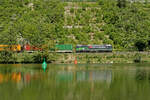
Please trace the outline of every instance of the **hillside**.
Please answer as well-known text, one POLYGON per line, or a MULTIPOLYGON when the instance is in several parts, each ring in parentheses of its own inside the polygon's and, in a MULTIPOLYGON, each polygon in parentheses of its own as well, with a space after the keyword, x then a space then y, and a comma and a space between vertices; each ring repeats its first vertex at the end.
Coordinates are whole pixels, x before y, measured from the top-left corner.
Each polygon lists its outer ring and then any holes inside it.
POLYGON ((99 0, 96 2, 63 2, 55 0, 46 1, 40 0, 36 0, 31 2, 30 0, 19 1, 4 0, 0 2, 0 44, 22 44, 29 43, 37 46, 46 45, 47 47, 51 47, 55 44, 73 44, 74 46, 77 44, 112 44, 115 50, 138 50, 142 51, 145 50, 149 50, 150 46, 150 16, 149 18, 150 12, 150 3, 146 2, 143 3, 139 2, 118 2, 114 0, 99 0))

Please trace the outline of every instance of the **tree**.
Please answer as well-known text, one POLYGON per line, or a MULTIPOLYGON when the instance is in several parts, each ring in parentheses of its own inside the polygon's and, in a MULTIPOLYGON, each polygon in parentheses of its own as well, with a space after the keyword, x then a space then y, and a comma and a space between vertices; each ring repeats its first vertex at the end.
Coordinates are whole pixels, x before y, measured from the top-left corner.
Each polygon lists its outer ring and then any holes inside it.
POLYGON ((125 8, 126 6, 126 0, 117 0, 117 6, 120 8, 125 8))
POLYGON ((141 40, 140 40, 136 42, 135 45, 135 46, 138 50, 139 51, 144 51, 144 50, 146 47, 146 42, 141 40))

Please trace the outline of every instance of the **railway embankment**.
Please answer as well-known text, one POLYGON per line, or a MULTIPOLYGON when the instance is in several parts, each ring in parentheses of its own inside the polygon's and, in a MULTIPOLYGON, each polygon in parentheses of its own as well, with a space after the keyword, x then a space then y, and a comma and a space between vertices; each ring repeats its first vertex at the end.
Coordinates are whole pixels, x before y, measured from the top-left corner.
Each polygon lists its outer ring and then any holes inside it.
POLYGON ((98 63, 102 64, 119 63, 150 63, 150 52, 115 52, 107 53, 109 52, 101 53, 42 53, 37 52, 31 53, 23 52, 21 53, 9 53, 1 54, 0 61, 0 63, 42 63, 44 58, 46 59, 47 63, 60 64, 74 64, 75 59, 76 59, 78 64, 88 64, 86 63, 93 64, 98 63))

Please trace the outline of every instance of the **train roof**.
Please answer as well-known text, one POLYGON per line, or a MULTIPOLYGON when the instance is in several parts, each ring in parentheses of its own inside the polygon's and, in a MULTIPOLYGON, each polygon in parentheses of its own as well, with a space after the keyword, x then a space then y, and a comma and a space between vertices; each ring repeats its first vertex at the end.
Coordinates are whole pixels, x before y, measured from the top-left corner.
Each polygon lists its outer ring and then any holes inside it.
POLYGON ((82 45, 80 44, 75 46, 113 46, 111 44, 107 44, 99 45, 82 45))

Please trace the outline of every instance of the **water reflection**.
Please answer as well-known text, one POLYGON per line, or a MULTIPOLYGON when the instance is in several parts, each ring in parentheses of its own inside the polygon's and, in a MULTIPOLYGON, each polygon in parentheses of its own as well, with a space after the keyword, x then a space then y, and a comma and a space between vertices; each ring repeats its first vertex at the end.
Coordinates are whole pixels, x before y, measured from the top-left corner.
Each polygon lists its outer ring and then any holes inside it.
POLYGON ((60 81, 73 82, 71 81, 80 82, 88 81, 91 82, 104 82, 110 84, 112 80, 112 74, 111 70, 107 70, 93 71, 66 71, 62 70, 64 71, 58 71, 56 77, 57 80, 60 81))
POLYGON ((147 74, 146 70, 137 70, 136 73, 136 79, 137 81, 142 80, 146 80, 147 76, 147 74))
POLYGON ((56 81, 68 81, 66 82, 73 81, 79 82, 86 81, 91 81, 102 82, 111 83, 112 79, 112 71, 110 70, 100 70, 96 71, 98 70, 91 71, 87 70, 88 71, 73 71, 63 70, 59 70, 55 73, 50 71, 49 73, 47 70, 47 73, 43 73, 42 71, 36 72, 30 71, 29 73, 28 71, 26 72, 11 71, 7 72, 9 71, 0 72, 0 83, 8 82, 9 81, 19 83, 21 81, 25 82, 26 83, 31 81, 32 80, 40 80, 44 79, 44 75, 49 74, 54 74, 53 77, 55 77, 56 81))
POLYGON ((16 100, 16 96, 20 93, 21 97, 26 98, 33 98, 32 100, 44 99, 45 100, 73 100, 71 99, 78 100, 131 100, 135 99, 138 100, 142 100, 140 99, 149 100, 150 98, 150 94, 149 96, 150 88, 150 68, 144 69, 146 68, 140 68, 132 67, 127 69, 127 68, 128 67, 117 70, 112 68, 100 66, 96 68, 97 67, 90 66, 92 67, 82 66, 55 66, 55 68, 54 65, 48 67, 50 68, 45 72, 39 68, 39 69, 34 68, 36 67, 26 67, 26 66, 14 68, 10 67, 2 68, 0 68, 0 93, 2 100, 6 100, 10 99, 12 100, 16 100))
POLYGON ((148 70, 143 69, 141 70, 136 70, 136 73, 135 78, 138 83, 145 82, 145 81, 149 81, 150 84, 150 71, 148 70))

